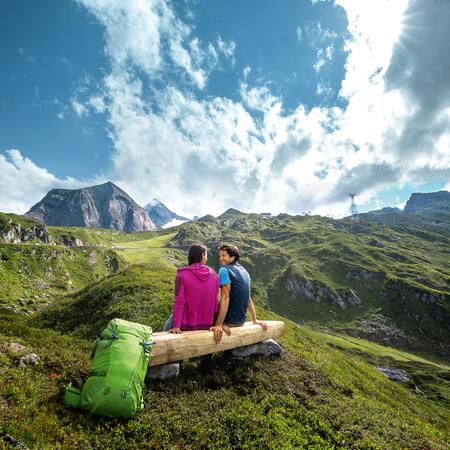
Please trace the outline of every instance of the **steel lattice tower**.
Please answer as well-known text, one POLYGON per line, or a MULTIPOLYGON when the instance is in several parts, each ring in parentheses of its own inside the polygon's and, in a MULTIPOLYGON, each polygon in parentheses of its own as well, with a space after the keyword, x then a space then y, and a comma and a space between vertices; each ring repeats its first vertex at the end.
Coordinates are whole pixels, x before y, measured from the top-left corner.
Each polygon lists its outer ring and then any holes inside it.
POLYGON ((351 199, 351 211, 350 222, 355 223, 359 223, 360 221, 359 213, 357 209, 355 201, 354 202, 355 193, 350 193, 348 194, 351 199))

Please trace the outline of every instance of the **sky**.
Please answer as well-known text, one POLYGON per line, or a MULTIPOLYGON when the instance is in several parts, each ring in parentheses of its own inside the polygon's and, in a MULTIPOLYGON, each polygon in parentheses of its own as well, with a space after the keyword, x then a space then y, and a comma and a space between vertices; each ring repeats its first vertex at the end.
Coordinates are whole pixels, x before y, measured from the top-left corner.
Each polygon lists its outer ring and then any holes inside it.
POLYGON ((411 193, 450 189, 450 1, 446 0, 224 0, 45 0, 0 0, 0 211, 23 214, 52 188, 77 188, 113 181, 143 206, 156 197, 175 212, 189 217, 220 213, 231 207, 244 211, 301 214, 307 212, 338 217, 349 214, 349 192, 354 192, 360 212, 388 206, 403 206, 411 193))

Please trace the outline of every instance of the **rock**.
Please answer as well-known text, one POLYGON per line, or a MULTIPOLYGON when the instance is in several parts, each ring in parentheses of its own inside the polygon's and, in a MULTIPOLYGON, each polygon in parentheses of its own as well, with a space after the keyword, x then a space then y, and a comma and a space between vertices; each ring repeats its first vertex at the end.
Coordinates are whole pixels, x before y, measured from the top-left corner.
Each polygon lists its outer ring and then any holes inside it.
POLYGON ((239 359, 247 357, 254 355, 271 356, 281 356, 284 351, 282 347, 273 339, 269 339, 259 343, 236 348, 231 350, 231 354, 233 358, 239 358, 239 359))
POLYGON ((361 308, 362 301, 356 294, 353 289, 350 288, 345 290, 341 293, 341 298, 342 296, 343 300, 350 304, 351 306, 361 308))
POLYGON ((348 306, 361 308, 362 301, 361 300, 352 289, 341 289, 337 292, 331 288, 320 282, 315 280, 309 280, 293 275, 287 275, 284 280, 284 286, 293 298, 305 298, 313 300, 319 303, 323 301, 333 305, 338 306, 345 311, 348 306))
POLYGON ((391 319, 380 314, 374 314, 369 317, 356 320, 357 328, 356 330, 350 330, 349 334, 354 337, 368 339, 386 345, 398 347, 408 347, 419 344, 414 336, 408 334, 391 319))
POLYGON ((179 376, 180 366, 180 362, 173 362, 175 363, 170 363, 152 367, 149 367, 146 378, 150 380, 164 380, 179 376))
POLYGON ((410 379, 408 375, 407 376, 407 372, 401 369, 384 367, 382 366, 376 366, 377 369, 384 375, 391 380, 396 381, 409 381, 410 379))
POLYGON ((0 229, 0 240, 2 240, 6 243, 16 244, 27 241, 31 239, 38 239, 44 242, 49 242, 49 237, 46 229, 43 225, 39 224, 34 225, 34 222, 30 222, 23 228, 21 224, 16 221, 12 217, 4 228, 0 229))
POLYGON ((384 244, 380 242, 375 239, 372 239, 368 241, 368 245, 380 248, 384 248, 385 246, 384 244))
POLYGON ((90 265, 95 265, 97 261, 97 258, 95 253, 94 252, 90 252, 88 256, 88 260, 90 265))
POLYGON ((29 365, 35 365, 39 363, 40 358, 37 354, 33 353, 31 354, 29 354, 20 358, 19 364, 21 367, 25 367, 29 365))
POLYGON ((1 309, 12 310, 14 313, 18 313, 18 307, 15 305, 8 305, 4 306, 1 306, 1 309))
POLYGON ((1 436, 3 441, 9 444, 10 444, 11 447, 14 448, 22 450, 30 450, 25 445, 16 439, 12 436, 8 434, 5 434, 1 436))
POLYGON ((21 352, 26 350, 26 347, 18 343, 11 343, 10 346, 11 349, 18 352, 21 352))
POLYGON ((82 240, 77 237, 69 235, 63 235, 60 237, 62 245, 70 247, 80 247, 84 246, 84 244, 82 240))

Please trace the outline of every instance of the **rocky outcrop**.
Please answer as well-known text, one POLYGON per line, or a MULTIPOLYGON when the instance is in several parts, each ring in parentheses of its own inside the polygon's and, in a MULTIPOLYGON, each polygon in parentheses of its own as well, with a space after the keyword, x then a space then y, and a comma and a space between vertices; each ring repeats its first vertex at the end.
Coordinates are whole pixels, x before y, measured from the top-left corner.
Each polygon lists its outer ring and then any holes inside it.
POLYGON ((418 345, 417 339, 409 335, 402 329, 391 319, 381 315, 373 315, 373 316, 357 320, 357 329, 351 330, 347 330, 348 334, 355 337, 363 338, 380 343, 384 345, 407 348, 418 345))
POLYGON ((450 192, 446 191, 439 191, 430 193, 413 193, 407 201, 403 210, 396 208, 383 208, 379 210, 374 210, 359 215, 363 221, 374 222, 401 227, 406 226, 412 226, 420 228, 429 227, 441 229, 450 229, 450 192))
POLYGON ((21 357, 19 361, 19 365, 22 367, 26 367, 32 365, 36 365, 39 363, 40 359, 40 358, 37 354, 33 353, 32 353, 25 356, 21 357))
POLYGON ((450 301, 450 295, 445 293, 431 292, 405 283, 401 280, 387 280, 384 284, 383 289, 380 293, 380 300, 395 302, 402 311, 402 316, 416 323, 418 327, 425 325, 432 320, 436 320, 448 331, 450 331, 450 315, 444 305, 450 301), (424 305, 425 310, 421 307, 417 308, 411 300, 417 300, 424 305))
POLYGON ((16 244, 30 241, 37 240, 47 243, 49 242, 49 236, 46 227, 33 221, 25 221, 19 216, 5 214, 1 216, 0 227, 0 242, 16 244), (16 216, 19 220, 14 220, 16 216))
POLYGON ((48 225, 61 226, 74 226, 96 228, 107 228, 125 232, 134 232, 158 229, 148 216, 146 211, 141 207, 125 192, 110 181, 104 184, 78 189, 53 189, 38 203, 31 208, 25 215, 48 225))
POLYGON ((284 278, 284 286, 293 298, 298 297, 313 300, 319 303, 324 302, 337 306, 345 310, 348 306, 360 308, 362 303, 361 299, 356 294, 351 288, 340 289, 339 292, 335 291, 319 281, 304 279, 298 276, 290 274, 284 278))
POLYGON ((404 213, 409 214, 423 214, 427 212, 425 210, 450 211, 450 192, 444 191, 437 191, 439 192, 425 193, 413 193, 405 204, 404 213))
POLYGON ((402 369, 385 367, 383 366, 376 366, 377 369, 384 375, 391 380, 396 381, 403 381, 401 382, 409 381, 410 379, 407 373, 407 372, 402 369))
POLYGON ((84 244, 82 240, 77 237, 69 235, 61 235, 60 240, 61 238, 61 244, 70 247, 82 247, 84 244))

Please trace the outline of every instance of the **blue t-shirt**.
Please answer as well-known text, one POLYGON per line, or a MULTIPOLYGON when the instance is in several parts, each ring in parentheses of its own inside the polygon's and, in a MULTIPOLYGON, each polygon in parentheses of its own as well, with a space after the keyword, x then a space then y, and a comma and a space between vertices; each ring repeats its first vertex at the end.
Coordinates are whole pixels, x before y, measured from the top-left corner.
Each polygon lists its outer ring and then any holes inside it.
POLYGON ((230 299, 227 314, 224 320, 224 323, 233 325, 238 324, 243 324, 245 321, 248 302, 250 295, 251 280, 247 270, 238 262, 236 262, 220 268, 219 273, 220 286, 230 284, 230 299))

